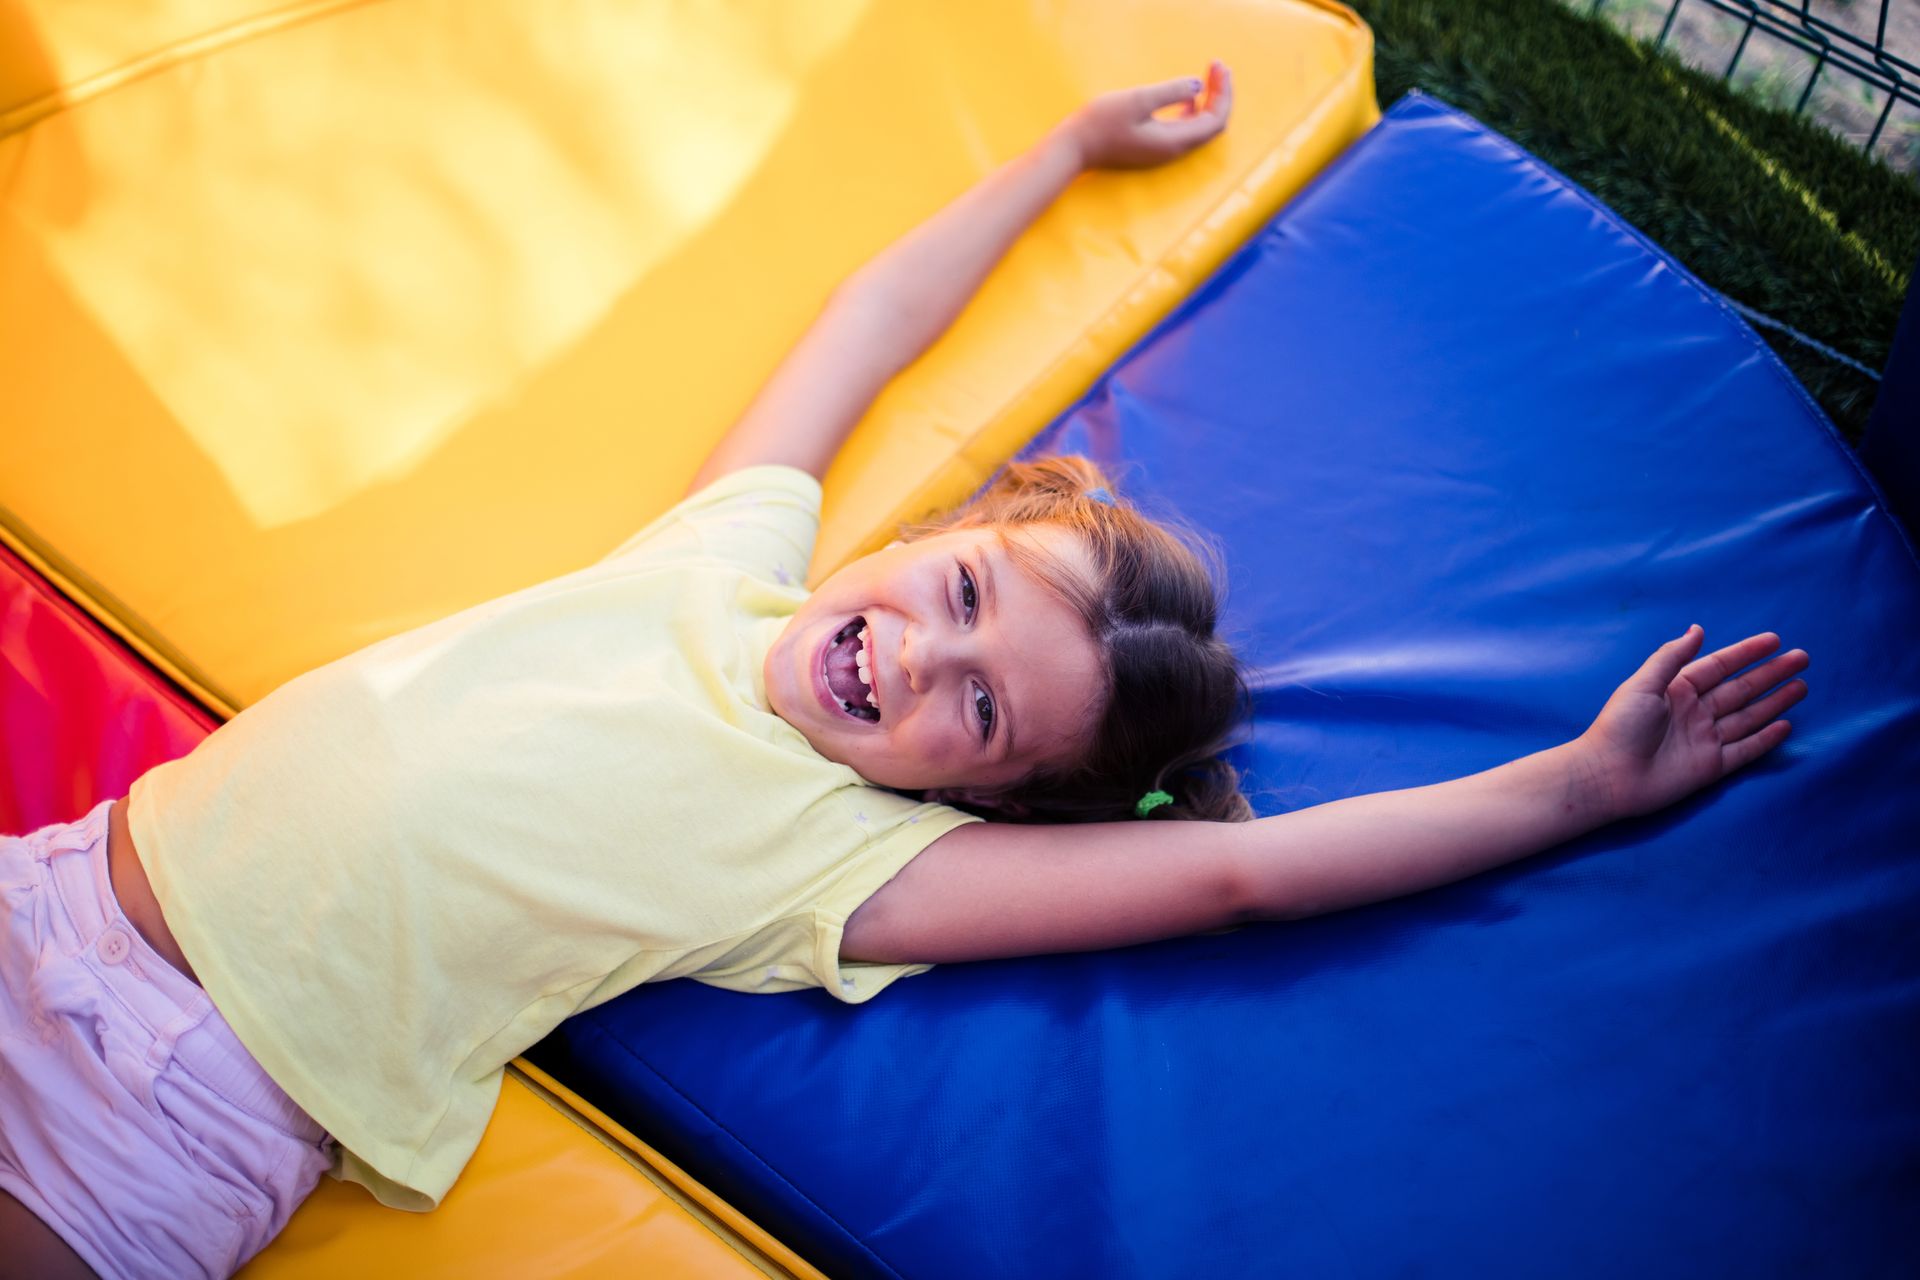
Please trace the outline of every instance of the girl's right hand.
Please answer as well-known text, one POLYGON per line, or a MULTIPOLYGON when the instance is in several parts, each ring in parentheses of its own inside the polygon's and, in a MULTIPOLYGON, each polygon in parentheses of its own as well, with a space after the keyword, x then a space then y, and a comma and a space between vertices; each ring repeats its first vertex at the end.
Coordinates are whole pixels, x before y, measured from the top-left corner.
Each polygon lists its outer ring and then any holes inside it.
POLYGON ((1218 135, 1226 126, 1232 103, 1232 75, 1221 62, 1211 62, 1205 82, 1187 78, 1113 92, 1094 99, 1069 119, 1063 129, 1075 144, 1083 169, 1152 168, 1185 155, 1218 135))

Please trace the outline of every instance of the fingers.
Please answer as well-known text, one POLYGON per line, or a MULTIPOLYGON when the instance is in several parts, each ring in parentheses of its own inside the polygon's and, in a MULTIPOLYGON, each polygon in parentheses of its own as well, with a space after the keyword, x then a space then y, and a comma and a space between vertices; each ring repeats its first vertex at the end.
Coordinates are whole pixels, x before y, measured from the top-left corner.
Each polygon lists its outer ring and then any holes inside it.
POLYGON ((1690 626, 1683 635, 1659 647, 1626 683, 1626 687, 1657 695, 1663 695, 1684 666, 1697 652, 1704 639, 1704 632, 1697 626, 1690 626))
POLYGON ((1197 147, 1225 130, 1232 104, 1232 80, 1230 71, 1219 61, 1210 64, 1206 83, 1200 97, 1189 104, 1191 109, 1197 106, 1193 113, 1178 118, 1155 120, 1152 126, 1174 155, 1197 147))
POLYGON ((1788 737, 1791 730, 1790 721, 1777 720, 1758 731, 1726 746, 1722 751, 1722 765, 1725 773, 1730 773, 1748 765, 1776 747, 1788 737))
POLYGON ((1801 700, 1808 691, 1804 681, 1792 680, 1761 699, 1718 719, 1716 725, 1723 743, 1733 743, 1746 738, 1773 722, 1786 710, 1801 700))
POLYGON ((1797 648, 1742 671, 1778 649, 1779 637, 1771 632, 1752 636, 1689 663, 1678 674, 1699 693, 1701 707, 1716 717, 1715 729, 1722 742, 1722 769, 1727 774, 1744 767, 1777 747, 1791 732, 1790 722, 1778 718, 1808 694, 1806 682, 1792 678, 1809 666, 1809 656, 1797 648))
POLYGON ((1702 705, 1717 718, 1739 711, 1755 698, 1807 668, 1810 660, 1804 650, 1795 649, 1741 674, 1726 679, 1702 694, 1702 705))
POLYGON ((1170 155, 1176 155, 1196 147, 1209 140, 1224 130, 1226 123, 1224 116, 1203 113, 1179 119, 1154 121, 1152 126, 1158 141, 1168 149, 1170 155))
POLYGON ((1201 80, 1190 77, 1183 77, 1178 79, 1140 87, 1135 90, 1135 106, 1143 117, 1163 108, 1182 103, 1192 103, 1202 91, 1203 87, 1201 80))
POLYGON ((1230 114, 1233 97, 1232 71, 1216 59, 1210 62, 1205 86, 1197 104, 1197 108, 1201 113, 1215 115, 1224 122, 1230 114))
POLYGON ((1731 675, 1742 668, 1772 652, 1779 645, 1779 636, 1769 632, 1749 637, 1690 663, 1681 673, 1703 698, 1731 675))
POLYGON ((1210 117, 1223 122, 1230 112, 1232 97, 1231 73, 1222 62, 1210 62, 1205 80, 1185 77, 1135 89, 1135 106, 1142 116, 1149 116, 1166 108, 1178 105, 1184 109, 1176 115, 1161 122, 1170 124, 1201 117, 1210 117))

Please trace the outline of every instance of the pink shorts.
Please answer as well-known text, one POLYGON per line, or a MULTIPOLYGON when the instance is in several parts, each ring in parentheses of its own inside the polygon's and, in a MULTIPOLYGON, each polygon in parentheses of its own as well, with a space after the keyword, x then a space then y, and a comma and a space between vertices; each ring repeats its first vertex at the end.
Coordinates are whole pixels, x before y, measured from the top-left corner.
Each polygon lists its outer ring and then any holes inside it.
POLYGON ((112 894, 107 867, 108 805, 103 803, 78 822, 0 840, 0 1186, 46 1223, 97 1272, 109 1277, 229 1276, 278 1233, 330 1163, 329 1138, 256 1064, 200 987, 169 966, 130 925, 112 894))

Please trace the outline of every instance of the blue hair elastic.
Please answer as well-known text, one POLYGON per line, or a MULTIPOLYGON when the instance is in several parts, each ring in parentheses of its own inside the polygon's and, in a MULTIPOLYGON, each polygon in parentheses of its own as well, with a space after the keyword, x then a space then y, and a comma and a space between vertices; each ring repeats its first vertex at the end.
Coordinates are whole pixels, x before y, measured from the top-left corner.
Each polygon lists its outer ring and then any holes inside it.
POLYGON ((1102 504, 1111 506, 1115 505, 1115 497, 1104 485, 1085 491, 1085 496, 1102 504))

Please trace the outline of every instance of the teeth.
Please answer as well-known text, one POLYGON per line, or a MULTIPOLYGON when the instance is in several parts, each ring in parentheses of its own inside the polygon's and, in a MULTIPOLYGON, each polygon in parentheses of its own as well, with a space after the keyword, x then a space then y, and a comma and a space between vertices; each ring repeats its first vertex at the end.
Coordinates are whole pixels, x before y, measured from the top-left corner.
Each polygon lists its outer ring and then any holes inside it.
POLYGON ((877 709, 877 699, 871 690, 867 694, 866 699, 869 705, 877 709))

